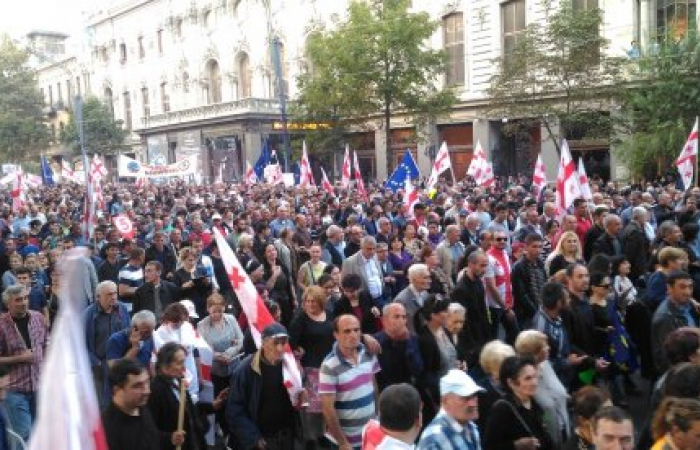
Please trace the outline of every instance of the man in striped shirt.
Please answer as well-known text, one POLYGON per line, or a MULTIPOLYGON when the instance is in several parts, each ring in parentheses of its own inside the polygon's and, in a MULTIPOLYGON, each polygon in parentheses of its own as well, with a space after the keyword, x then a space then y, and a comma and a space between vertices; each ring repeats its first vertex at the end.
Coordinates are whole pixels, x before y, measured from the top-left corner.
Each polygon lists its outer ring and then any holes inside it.
POLYGON ((326 436, 337 444, 340 450, 360 449, 363 429, 367 422, 376 415, 376 407, 377 387, 374 375, 380 370, 376 357, 368 353, 361 341, 360 323, 354 315, 342 315, 335 320, 334 327, 335 343, 331 352, 321 364, 318 390, 322 401, 323 413, 328 431, 326 436))
POLYGON ((145 251, 141 248, 136 247, 132 249, 129 255, 129 259, 127 263, 119 272, 118 292, 120 301, 124 303, 130 313, 132 309, 136 290, 144 284, 144 273, 142 268, 145 261, 145 251))

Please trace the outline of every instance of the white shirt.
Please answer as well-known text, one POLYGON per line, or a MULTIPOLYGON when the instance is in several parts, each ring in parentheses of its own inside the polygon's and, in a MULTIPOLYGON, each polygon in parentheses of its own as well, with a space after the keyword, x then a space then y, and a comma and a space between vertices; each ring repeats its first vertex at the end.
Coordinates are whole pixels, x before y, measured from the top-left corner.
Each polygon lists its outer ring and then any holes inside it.
POLYGON ((368 286, 367 285, 369 293, 372 298, 376 298, 382 296, 382 282, 381 271, 377 262, 374 258, 366 259, 361 255, 360 256, 362 259, 368 286))

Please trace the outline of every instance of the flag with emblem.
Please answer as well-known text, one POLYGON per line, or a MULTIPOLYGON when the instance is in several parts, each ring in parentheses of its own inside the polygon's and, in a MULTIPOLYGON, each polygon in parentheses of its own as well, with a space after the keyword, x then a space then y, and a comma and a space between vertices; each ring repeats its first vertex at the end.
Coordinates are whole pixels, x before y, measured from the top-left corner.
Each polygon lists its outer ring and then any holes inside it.
POLYGON ((246 171, 244 177, 244 183, 251 185, 256 183, 258 180, 257 175, 253 168, 248 160, 246 160, 246 171))
POLYGON ((563 140, 561 145, 560 160, 557 179, 556 201, 559 215, 564 215, 569 207, 573 204, 574 200, 582 196, 576 167, 571 155, 567 141, 563 140))
POLYGON ((407 177, 414 179, 419 177, 419 171, 416 163, 410 151, 406 150, 398 166, 387 181, 386 186, 388 188, 395 192, 405 187, 405 181, 407 177))
POLYGON ((537 188, 536 195, 540 196, 547 184, 546 173, 546 169, 543 163, 541 154, 539 154, 534 168, 533 179, 532 184, 537 188))
POLYGON ((342 169, 341 186, 344 190, 348 188, 350 184, 351 174, 351 164, 349 152, 349 145, 346 145, 342 169))
POLYGON ((443 142, 436 156, 435 161, 432 167, 431 173, 426 185, 426 189, 431 190, 438 181, 440 175, 446 170, 451 169, 451 161, 448 148, 446 142, 443 142))
POLYGON ((283 183, 283 176, 281 167, 280 167, 277 155, 276 150, 273 149, 270 155, 269 161, 268 165, 264 168, 264 177, 266 182, 273 185, 283 183))
POLYGON ((315 182, 313 176, 311 167, 307 152, 306 142, 304 140, 303 144, 301 161, 300 166, 300 187, 315 187, 315 182))
POLYGON ((495 177, 493 169, 493 164, 489 161, 485 161, 483 170, 480 173, 480 177, 476 179, 478 184, 485 187, 489 187, 493 185, 495 181, 495 177))
POLYGON ((694 126, 689 136, 679 157, 675 163, 681 177, 685 190, 689 189, 691 185, 697 163, 698 145, 698 119, 697 117, 694 126))
POLYGON ((482 178, 487 167, 487 162, 484 151, 479 141, 477 141, 476 148, 475 146, 470 164, 467 171, 467 175, 473 178, 478 181, 482 178))
POLYGON ((327 193, 333 197, 335 197, 335 192, 333 186, 330 182, 327 176, 323 167, 320 168, 322 175, 322 184, 321 182, 322 187, 327 193))
POLYGON ((579 158, 578 168, 577 173, 578 171, 579 182, 581 194, 583 198, 589 201, 593 199, 592 192, 590 185, 582 158, 579 158))
POLYGON ((406 207, 406 219, 413 219, 414 217, 413 210, 414 212, 414 206, 418 203, 419 197, 418 189, 412 184, 410 176, 407 176, 405 180, 405 189, 403 198, 403 202, 406 207))
MULTIPOLYGON (((243 268, 232 250, 219 230, 214 227, 214 234, 221 256, 222 260, 230 281, 248 321, 253 339, 257 347, 260 348, 261 342, 261 334, 265 327, 274 322, 273 318, 251 280, 243 268)), ((287 346, 283 361, 283 372, 284 384, 294 405, 298 404, 298 395, 302 389, 301 375, 290 347, 287 346)))
POLYGON ((356 152, 353 152, 354 160, 354 169, 355 173, 356 187, 357 191, 361 198, 367 202, 369 201, 366 189, 365 188, 363 180, 360 169, 358 157, 356 152))

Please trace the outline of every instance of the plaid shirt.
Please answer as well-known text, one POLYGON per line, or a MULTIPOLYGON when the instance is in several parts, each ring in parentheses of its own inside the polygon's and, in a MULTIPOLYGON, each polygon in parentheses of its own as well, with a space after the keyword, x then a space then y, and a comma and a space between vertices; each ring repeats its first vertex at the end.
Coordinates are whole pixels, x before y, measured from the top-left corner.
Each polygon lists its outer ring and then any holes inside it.
POLYGON ((471 422, 461 425, 442 410, 438 414, 423 432, 422 436, 416 450, 481 450, 480 438, 477 426, 471 422))
MULTIPOLYGON (((7 389, 11 391, 24 392, 35 392, 38 387, 41 366, 44 358, 48 334, 43 315, 33 311, 28 311, 29 317, 28 327, 32 350, 35 356, 33 363, 23 363, 10 365, 9 383, 7 389)), ((0 316, 0 357, 5 357, 18 355, 27 350, 26 344, 12 318, 8 312, 0 316)))

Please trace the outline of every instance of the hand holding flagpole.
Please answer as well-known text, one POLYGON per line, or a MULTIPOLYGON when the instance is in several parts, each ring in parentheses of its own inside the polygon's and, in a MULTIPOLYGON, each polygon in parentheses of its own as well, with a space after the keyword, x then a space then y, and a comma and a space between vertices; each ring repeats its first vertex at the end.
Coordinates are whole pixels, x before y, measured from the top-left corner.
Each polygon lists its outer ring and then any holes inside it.
MULTIPOLYGON (((178 419, 177 424, 177 428, 175 433, 180 433, 184 432, 184 416, 186 403, 187 389, 186 383, 184 377, 180 378, 179 401, 178 419)), ((176 447, 177 450, 181 450, 183 444, 178 444, 176 447)), ((173 439, 177 438, 174 435, 173 439)))

